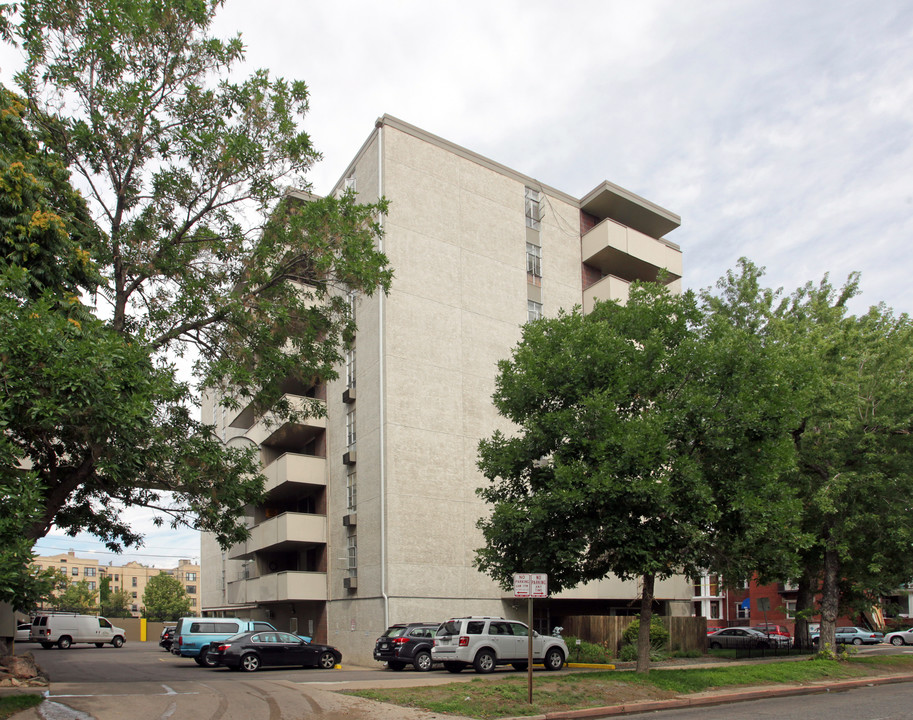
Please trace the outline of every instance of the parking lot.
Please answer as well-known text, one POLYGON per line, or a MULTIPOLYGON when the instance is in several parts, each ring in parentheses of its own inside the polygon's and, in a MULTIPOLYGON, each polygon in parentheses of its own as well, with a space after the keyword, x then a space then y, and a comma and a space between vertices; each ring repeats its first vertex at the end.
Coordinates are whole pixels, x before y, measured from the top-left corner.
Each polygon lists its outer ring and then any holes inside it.
POLYGON ((428 720, 439 715, 376 703, 334 692, 341 689, 445 683, 470 680, 480 677, 470 671, 457 676, 444 672, 389 672, 378 663, 376 667, 348 667, 343 659, 342 669, 333 670, 277 668, 264 668, 255 673, 236 673, 223 668, 202 668, 190 659, 180 658, 164 651, 153 642, 128 643, 121 648, 74 645, 67 650, 45 649, 33 644, 17 645, 17 654, 31 651, 38 663, 50 675, 51 685, 44 706, 23 715, 23 720, 122 720, 126 717, 148 720, 247 720, 263 718, 270 720, 297 720, 304 717, 326 720, 428 720))

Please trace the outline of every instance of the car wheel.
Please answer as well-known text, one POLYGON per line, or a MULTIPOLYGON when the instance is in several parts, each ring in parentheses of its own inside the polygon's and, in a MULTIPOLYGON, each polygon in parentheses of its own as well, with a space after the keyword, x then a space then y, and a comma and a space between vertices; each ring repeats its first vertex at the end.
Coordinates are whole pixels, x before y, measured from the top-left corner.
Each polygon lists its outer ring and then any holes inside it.
POLYGON ((94 643, 97 648, 102 648, 104 644, 104 643, 103 643, 98 642, 94 643))
POLYGON ((212 650, 212 646, 206 646, 201 648, 199 656, 201 660, 200 664, 206 667, 213 668, 218 666, 218 662, 216 657, 212 650))
POLYGON ((857 646, 862 644, 862 639, 857 637, 852 640, 852 644, 857 646))
POLYGON ((42 647, 45 649, 50 649, 53 647, 53 643, 47 642, 41 642, 42 647))
POLYGON ((124 639, 120 636, 115 636, 112 641, 112 643, 113 647, 118 648, 122 647, 124 643, 124 639))
POLYGON ((200 666, 203 666, 203 662, 201 657, 200 656, 197 656, 193 657, 194 662, 200 666))
POLYGON ((398 661, 388 661, 387 665, 390 670, 396 671, 400 671, 405 667, 405 663, 398 661))
POLYGON ((416 654, 413 663, 413 665, 416 671, 425 672, 432 670, 432 661, 430 653, 426 651, 421 651, 416 654))
POLYGON ((318 663, 319 667, 326 670, 333 669, 336 664, 336 659, 333 653, 329 651, 325 651, 319 656, 318 663))
POLYGON ((63 636, 59 638, 57 645, 61 649, 66 649, 70 648, 71 644, 71 638, 68 636, 63 636))
POLYGON ((240 666, 241 669, 247 672, 253 672, 259 669, 260 665, 260 659, 255 653, 249 653, 242 656, 240 666))
POLYGON ((721 649, 722 645, 718 642, 711 642, 709 646, 711 650, 712 649, 721 649))
POLYGON ((564 665, 564 656, 562 651, 558 648, 552 647, 546 654, 544 662, 546 670, 555 671, 562 669, 564 665))
POLYGON ((443 663, 444 667, 448 672, 456 674, 461 672, 464 668, 464 664, 460 663, 448 662, 443 663))
POLYGON ((896 637, 891 638, 891 644, 895 646, 901 646, 905 645, 905 642, 903 638, 899 636, 894 636, 896 637))
POLYGON ((519 671, 523 671, 527 670, 529 664, 525 663, 512 663, 512 667, 516 670, 519 671))
POLYGON ((483 649, 477 653, 473 663, 473 666, 476 672, 482 674, 487 674, 493 672, 496 666, 496 659, 493 653, 489 650, 483 649))

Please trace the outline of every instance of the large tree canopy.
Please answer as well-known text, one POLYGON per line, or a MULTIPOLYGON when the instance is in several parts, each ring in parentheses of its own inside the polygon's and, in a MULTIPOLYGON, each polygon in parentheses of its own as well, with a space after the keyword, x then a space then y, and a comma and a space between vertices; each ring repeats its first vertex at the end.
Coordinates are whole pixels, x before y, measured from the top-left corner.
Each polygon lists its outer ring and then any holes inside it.
MULTIPOLYGON (((201 387, 219 387, 224 402, 288 416, 325 411, 317 400, 296 410, 281 402, 284 382, 307 386, 335 376, 342 347, 354 330, 345 293, 387 290, 392 276, 376 246, 384 204, 358 205, 351 194, 321 199, 307 195, 306 170, 319 156, 301 125, 307 106, 307 87, 258 71, 236 83, 228 77, 244 53, 239 36, 224 42, 207 34, 220 0, 24 0, 0 7, 7 28, 25 49, 27 65, 17 77, 24 99, 4 94, 0 207, 2 294, 0 365, 5 391, 2 401, 2 492, 24 504, 16 514, 20 536, 32 542, 54 526, 71 533, 90 531, 116 549, 142 539, 116 512, 118 505, 156 508, 160 519, 213 531, 225 546, 244 537, 243 506, 258 499, 263 484, 252 452, 227 449, 210 429, 193 418, 201 387), (181 380, 174 364, 182 358, 193 367, 198 385, 181 380), (69 185, 69 171, 86 198, 85 202, 69 185)), ((0 599, 12 599, 3 581, 0 599)))
POLYGON ((806 616, 821 613, 821 644, 835 648, 834 630, 839 615, 868 607, 913 577, 913 526, 910 515, 913 492, 913 325, 906 315, 897 316, 885 306, 876 306, 858 317, 849 314, 847 302, 858 293, 858 277, 851 277, 842 289, 834 287, 826 277, 817 285, 808 284, 779 302, 773 300, 779 293, 760 288, 761 270, 743 260, 743 273, 723 280, 715 309, 734 323, 753 332, 764 345, 786 348, 794 366, 786 389, 797 410, 797 422, 786 429, 793 439, 796 464, 786 478, 802 502, 795 521, 810 542, 801 549, 801 567, 798 573, 800 622, 796 635, 806 637, 806 616))
POLYGON ((478 491, 494 510, 479 522, 487 544, 477 552, 477 565, 507 588, 514 572, 547 572, 551 590, 557 591, 611 575, 643 579, 639 670, 648 664, 650 611, 654 578, 683 572, 693 576, 712 568, 734 578, 747 577, 768 559, 768 540, 788 536, 795 545, 802 541, 787 522, 796 509, 789 488, 780 480, 791 461, 789 438, 782 431, 784 419, 792 413, 789 400, 777 389, 789 367, 782 356, 702 306, 691 292, 676 296, 659 284, 634 285, 627 304, 600 303, 586 316, 577 310, 527 324, 510 360, 502 361, 494 401, 501 414, 515 423, 517 431, 509 437, 499 432, 480 443, 480 469, 493 482, 478 491))

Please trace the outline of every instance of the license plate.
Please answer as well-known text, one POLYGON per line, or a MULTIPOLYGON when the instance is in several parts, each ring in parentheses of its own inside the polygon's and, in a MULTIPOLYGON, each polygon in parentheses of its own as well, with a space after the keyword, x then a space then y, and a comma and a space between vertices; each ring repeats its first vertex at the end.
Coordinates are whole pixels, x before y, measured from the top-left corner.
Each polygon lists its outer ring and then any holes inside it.
POLYGON ((383 651, 384 650, 388 649, 388 644, 386 643, 384 643, 380 645, 380 647, 383 651))

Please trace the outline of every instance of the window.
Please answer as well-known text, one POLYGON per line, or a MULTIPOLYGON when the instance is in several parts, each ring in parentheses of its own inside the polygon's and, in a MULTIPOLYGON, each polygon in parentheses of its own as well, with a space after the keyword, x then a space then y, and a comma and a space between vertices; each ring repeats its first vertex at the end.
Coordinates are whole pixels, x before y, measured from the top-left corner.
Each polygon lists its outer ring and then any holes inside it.
POLYGON ((190 605, 191 607, 195 607, 196 605, 196 598, 190 598, 190 605))
POLYGON ((349 316, 354 321, 356 314, 357 290, 352 290, 348 292, 347 298, 349 310, 349 316))
POLYGON ((132 604, 131 606, 131 610, 132 612, 136 612, 138 611, 138 607, 136 604, 132 604))
POLYGON ((527 321, 532 322, 542 318, 542 304, 532 300, 528 300, 528 316, 527 321))
POLYGON ((135 591, 131 593, 133 599, 137 599, 137 591, 136 593, 135 591))
POLYGON ((72 568, 72 575, 74 576, 78 576, 79 574, 79 570, 77 567, 73 567, 75 568, 72 568))
POLYGON ((528 283, 541 287, 541 247, 527 242, 526 247, 527 279, 528 283))
POLYGON ((347 540, 347 568, 349 577, 357 577, 357 537, 355 527, 350 527, 347 540))
POLYGON ((356 386, 355 371, 355 347, 346 348, 345 362, 346 360, 346 383, 348 388, 353 388, 356 386))
POLYGON ((186 588, 186 592, 189 594, 195 594, 196 592, 196 586, 194 585, 187 585, 186 588))
POLYGON ((132 580, 132 587, 137 587, 137 577, 133 577, 132 580))
POLYGON ((354 193, 357 189, 356 178, 354 174, 345 178, 344 184, 344 188, 346 191, 350 190, 354 193))
POLYGON ((540 210, 540 193, 528 187, 525 190, 525 204, 526 226, 532 229, 539 230, 541 217, 540 210))
POLYGON ((194 572, 187 572, 185 575, 185 579, 190 582, 195 582, 197 579, 197 574, 194 572))
POLYGON ((96 575, 96 569, 87 567, 84 570, 84 575, 87 577, 95 577, 96 575))
POLYGON ((790 619, 794 619, 796 611, 796 601, 785 601, 786 611, 786 617, 790 619))
POLYGON ((115 574, 114 576, 114 580, 117 581, 119 581, 119 574, 115 574))
POLYGON ((736 606, 736 617, 739 619, 750 619, 750 611, 749 607, 745 606, 741 603, 736 606))
POLYGON ((347 409, 346 420, 346 433, 348 450, 351 451, 355 449, 356 445, 356 426, 355 409, 354 405, 349 405, 347 409))
POLYGON ((357 503, 357 476, 354 466, 351 466, 347 476, 346 486, 347 496, 347 510, 351 512, 355 512, 357 503))
POLYGON ((88 581, 88 585, 89 589, 94 591, 96 588, 96 583, 93 581, 88 581))

